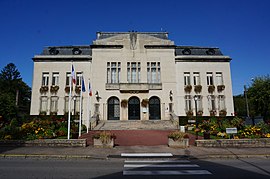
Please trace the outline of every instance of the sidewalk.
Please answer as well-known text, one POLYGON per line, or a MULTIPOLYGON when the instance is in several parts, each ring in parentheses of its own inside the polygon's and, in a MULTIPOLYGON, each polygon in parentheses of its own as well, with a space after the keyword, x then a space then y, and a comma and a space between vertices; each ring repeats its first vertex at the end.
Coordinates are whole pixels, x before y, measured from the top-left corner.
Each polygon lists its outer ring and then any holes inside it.
POLYGON ((208 158, 246 158, 255 157, 266 158, 270 158, 270 152, 269 148, 208 148, 191 146, 185 149, 177 148, 170 148, 164 145, 159 146, 117 146, 111 149, 107 148, 95 148, 91 146, 85 147, 64 147, 4 147, 0 147, 0 158, 24 158, 59 159, 98 159, 120 158, 121 153, 171 153, 177 158, 205 159, 208 158))

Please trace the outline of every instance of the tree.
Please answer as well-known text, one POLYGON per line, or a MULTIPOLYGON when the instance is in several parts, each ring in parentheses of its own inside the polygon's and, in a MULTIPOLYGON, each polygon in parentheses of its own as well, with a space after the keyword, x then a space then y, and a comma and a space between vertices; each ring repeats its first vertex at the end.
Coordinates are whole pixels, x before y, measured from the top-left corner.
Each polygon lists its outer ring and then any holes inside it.
POLYGON ((23 82, 19 72, 16 67, 13 63, 9 63, 1 70, 0 75, 0 104, 1 108, 0 111, 0 115, 4 120, 5 124, 11 121, 11 119, 19 116, 25 114, 29 114, 30 104, 31 90, 29 86, 24 82, 23 82))
POLYGON ((237 116, 247 116, 246 104, 245 100, 244 95, 240 94, 242 95, 238 95, 233 97, 234 103, 234 110, 237 116))
POLYGON ((270 77, 269 75, 265 75, 267 76, 257 77, 253 80, 251 85, 248 89, 247 92, 249 100, 249 103, 251 107, 251 115, 259 115, 263 116, 265 120, 270 118, 270 77))

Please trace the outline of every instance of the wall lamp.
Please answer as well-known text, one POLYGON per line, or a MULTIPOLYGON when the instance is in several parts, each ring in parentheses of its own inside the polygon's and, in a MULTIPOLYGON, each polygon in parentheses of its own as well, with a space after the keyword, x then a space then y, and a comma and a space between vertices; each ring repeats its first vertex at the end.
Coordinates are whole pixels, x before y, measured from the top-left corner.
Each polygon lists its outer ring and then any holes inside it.
POLYGON ((172 90, 170 90, 169 95, 170 100, 172 101, 173 99, 173 94, 172 90))
POLYGON ((99 95, 99 93, 100 92, 96 91, 95 95, 97 102, 98 100, 98 103, 101 98, 99 95))

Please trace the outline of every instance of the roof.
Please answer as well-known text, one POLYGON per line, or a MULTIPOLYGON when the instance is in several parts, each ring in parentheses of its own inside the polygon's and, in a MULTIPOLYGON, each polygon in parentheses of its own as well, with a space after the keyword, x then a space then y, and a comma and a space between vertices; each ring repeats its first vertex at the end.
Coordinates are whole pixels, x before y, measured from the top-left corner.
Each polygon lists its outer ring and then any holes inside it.
POLYGON ((87 46, 53 46, 45 47, 42 52, 41 55, 92 55, 92 51, 89 45, 87 46))
POLYGON ((223 55, 219 48, 215 47, 204 47, 188 46, 177 46, 175 49, 175 54, 176 56, 185 55, 197 55, 204 56, 202 55, 211 56, 223 56, 223 55))
POLYGON ((105 39, 108 38, 113 37, 118 35, 127 34, 135 33, 138 34, 143 34, 151 36, 162 39, 167 40, 168 40, 168 32, 143 32, 131 31, 129 32, 97 32, 97 40, 105 39))

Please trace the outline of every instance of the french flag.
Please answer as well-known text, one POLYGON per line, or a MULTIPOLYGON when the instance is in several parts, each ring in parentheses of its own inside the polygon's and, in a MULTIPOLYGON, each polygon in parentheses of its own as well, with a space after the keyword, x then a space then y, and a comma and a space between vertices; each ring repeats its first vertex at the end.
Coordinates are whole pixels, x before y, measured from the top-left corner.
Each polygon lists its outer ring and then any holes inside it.
POLYGON ((76 84, 76 79, 75 72, 73 64, 72 65, 72 80, 73 84, 76 84))
POLYGON ((89 96, 92 96, 92 90, 91 85, 89 80, 89 96))

